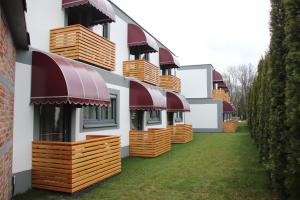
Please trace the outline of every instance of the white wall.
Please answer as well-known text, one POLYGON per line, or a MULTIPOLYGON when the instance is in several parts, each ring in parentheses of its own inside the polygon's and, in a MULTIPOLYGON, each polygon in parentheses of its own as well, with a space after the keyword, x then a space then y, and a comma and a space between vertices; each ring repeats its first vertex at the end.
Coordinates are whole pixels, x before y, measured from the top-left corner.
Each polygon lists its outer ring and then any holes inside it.
POLYGON ((181 79, 181 93, 187 98, 208 98, 207 83, 207 69, 192 69, 190 70, 177 70, 177 77, 181 79))
POLYGON ((188 124, 192 124, 193 128, 204 128, 208 129, 209 128, 214 129, 218 128, 218 113, 217 104, 190 104, 190 106, 191 112, 187 112, 186 115, 186 123, 188 124))
POLYGON ((20 171, 30 170, 32 166, 31 162, 32 158, 31 158, 33 135, 33 126, 34 110, 33 105, 30 105, 31 85, 31 66, 17 62, 15 69, 15 78, 14 115, 13 138, 13 173, 22 172, 20 171))
POLYGON ((33 47, 45 51, 49 51, 50 29, 59 28, 64 27, 65 23, 65 18, 64 9, 62 9, 62 0, 27 0, 27 7, 26 18, 27 28, 30 35, 31 45, 33 47))
POLYGON ((129 88, 122 87, 110 84, 106 84, 108 88, 115 89, 120 91, 120 98, 119 96, 120 101, 120 105, 118 114, 120 115, 119 118, 119 129, 103 130, 98 131, 82 132, 80 130, 81 126, 80 119, 80 114, 81 110, 79 107, 76 111, 76 127, 75 140, 77 141, 81 141, 86 139, 86 135, 116 135, 121 136, 121 147, 128 146, 129 146, 129 138, 130 122, 129 101, 129 88))
POLYGON ((149 62, 159 67, 159 53, 158 52, 156 53, 149 53, 149 62))
POLYGON ((127 36, 128 34, 128 24, 124 20, 117 16, 116 17, 116 22, 110 24, 110 40, 116 44, 116 69, 114 72, 118 74, 123 75, 122 69, 122 65, 123 61, 125 61, 129 60, 129 53, 127 36))

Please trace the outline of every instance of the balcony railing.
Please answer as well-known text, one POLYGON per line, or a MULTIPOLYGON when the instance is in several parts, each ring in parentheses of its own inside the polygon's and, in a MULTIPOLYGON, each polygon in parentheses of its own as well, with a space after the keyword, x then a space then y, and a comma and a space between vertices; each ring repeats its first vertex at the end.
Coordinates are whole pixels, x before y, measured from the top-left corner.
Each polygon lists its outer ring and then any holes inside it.
POLYGON ((159 67, 154 65, 147 61, 143 60, 134 60, 130 61, 124 61, 123 64, 123 76, 127 77, 131 77, 136 78, 147 83, 158 86, 159 84, 159 67))
POLYGON ((172 91, 179 93, 181 92, 181 80, 175 76, 171 75, 164 75, 160 76, 160 87, 171 90, 172 91))
POLYGON ((217 89, 219 90, 214 89, 212 92, 213 99, 220 100, 228 102, 230 102, 230 96, 222 89, 217 89))
POLYGON ((193 137, 192 125, 186 124, 177 124, 175 125, 171 125, 167 126, 172 130, 171 138, 171 142, 174 143, 182 144, 185 143, 192 141, 193 137))
POLYGON ((115 70, 115 44, 99 35, 80 25, 72 25, 66 27, 50 30, 50 52, 69 58, 77 60, 94 65, 101 68, 112 71, 115 70))
POLYGON ((171 129, 167 128, 163 128, 159 129, 150 129, 146 131, 133 130, 129 132, 129 152, 130 156, 145 157, 156 157, 171 150, 171 129))
POLYGON ((233 133, 237 131, 238 125, 238 121, 236 120, 228 120, 223 122, 223 126, 224 132, 229 133, 233 133))
POLYGON ((50 190, 69 193, 73 193, 88 187, 98 182, 121 172, 120 136, 92 136, 87 140, 80 142, 33 142, 32 147, 32 187, 37 188, 50 190))

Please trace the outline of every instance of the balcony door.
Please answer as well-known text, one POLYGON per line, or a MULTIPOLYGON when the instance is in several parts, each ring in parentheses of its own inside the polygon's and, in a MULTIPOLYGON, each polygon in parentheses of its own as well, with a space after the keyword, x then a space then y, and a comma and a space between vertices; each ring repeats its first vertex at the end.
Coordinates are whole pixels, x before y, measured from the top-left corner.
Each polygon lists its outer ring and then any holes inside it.
POLYGON ((131 111, 130 113, 131 117, 130 115, 131 123, 131 130, 143 130, 144 128, 144 111, 138 110, 133 110, 135 111, 131 111))
POLYGON ((169 112, 168 111, 167 116, 168 125, 174 125, 174 113, 173 112, 169 112))
POLYGON ((38 106, 39 112, 39 140, 42 141, 49 141, 70 142, 71 140, 71 121, 72 105, 67 104, 64 104, 60 105, 42 105, 38 106))

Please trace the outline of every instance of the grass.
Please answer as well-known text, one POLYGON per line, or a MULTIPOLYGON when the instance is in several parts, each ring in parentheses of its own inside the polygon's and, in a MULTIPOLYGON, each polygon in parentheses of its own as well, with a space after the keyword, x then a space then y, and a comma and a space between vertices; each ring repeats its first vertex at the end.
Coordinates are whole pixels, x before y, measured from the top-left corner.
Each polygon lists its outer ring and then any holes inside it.
MULTIPOLYGON (((122 173, 110 179, 89 192, 79 196, 78 199, 83 200, 97 199, 138 200, 161 200, 206 199, 219 200, 226 199, 230 200, 237 199, 275 199, 268 188, 266 172, 258 162, 257 150, 248 133, 246 125, 242 124, 239 129, 238 133, 208 133, 194 134, 194 140, 187 144, 172 145, 172 151, 157 158, 127 158, 122 161, 122 173)), ((57 193, 38 190, 32 190, 24 194, 16 196, 16 200, 23 199, 70 199, 71 197, 57 193)))

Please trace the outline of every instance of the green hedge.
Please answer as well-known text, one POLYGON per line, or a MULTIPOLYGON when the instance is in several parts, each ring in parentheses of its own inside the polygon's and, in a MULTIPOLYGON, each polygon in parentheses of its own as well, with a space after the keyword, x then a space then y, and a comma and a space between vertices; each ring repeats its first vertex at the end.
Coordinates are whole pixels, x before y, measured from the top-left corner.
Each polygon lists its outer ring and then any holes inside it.
POLYGON ((248 107, 249 125, 251 136, 256 143, 259 150, 260 161, 264 164, 268 171, 271 187, 277 192, 280 199, 300 199, 300 99, 300 0, 271 0, 271 24, 270 22, 271 38, 269 50, 259 63, 257 75, 248 95, 249 102, 248 107))

